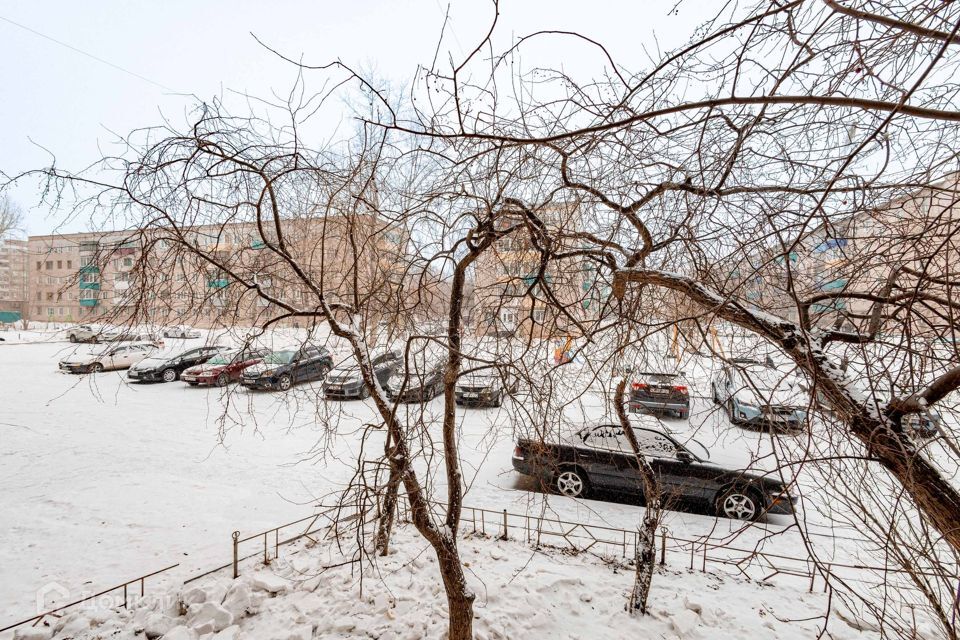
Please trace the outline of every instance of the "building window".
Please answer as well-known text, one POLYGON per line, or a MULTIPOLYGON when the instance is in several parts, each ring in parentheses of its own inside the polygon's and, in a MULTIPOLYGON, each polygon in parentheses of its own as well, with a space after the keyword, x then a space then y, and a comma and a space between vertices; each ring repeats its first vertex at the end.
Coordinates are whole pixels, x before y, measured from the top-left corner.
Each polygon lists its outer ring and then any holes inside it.
POLYGON ((48 301, 52 301, 53 299, 53 292, 47 292, 46 295, 46 300, 48 301))
POLYGON ((123 266, 127 267, 131 267, 133 264, 133 259, 128 257, 123 259, 123 266))
POLYGON ((38 261, 37 260, 36 266, 37 270, 41 270, 42 266, 42 262, 38 261))
POLYGON ((53 266, 53 261, 46 261, 45 266, 46 269, 48 270, 52 270, 53 266))
POLYGON ((54 314, 54 308, 48 308, 47 311, 47 315, 49 316, 53 316, 54 314))
POLYGON ((72 260, 67 260, 67 269, 72 269, 72 260))
POLYGON ((61 260, 57 260, 57 269, 62 269, 63 267, 63 261, 61 260))
MULTIPOLYGON (((41 292, 37 292, 36 294, 36 298, 38 301, 42 301, 42 294, 41 292)), ((38 312, 39 314, 39 309, 38 312)))

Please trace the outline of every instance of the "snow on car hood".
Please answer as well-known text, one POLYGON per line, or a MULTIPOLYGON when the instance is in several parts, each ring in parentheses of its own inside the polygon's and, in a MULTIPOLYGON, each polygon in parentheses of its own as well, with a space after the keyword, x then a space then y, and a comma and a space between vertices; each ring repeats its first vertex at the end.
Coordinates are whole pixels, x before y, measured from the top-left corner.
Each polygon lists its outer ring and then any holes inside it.
POLYGON ((211 373, 224 369, 228 365, 222 364, 204 364, 189 368, 184 372, 193 375, 211 373))
POLYGON ((99 358, 101 354, 94 354, 73 355, 61 361, 63 364, 74 365, 78 365, 91 364, 99 358))
POLYGON ((361 379, 361 374, 358 366, 351 367, 338 367, 331 370, 327 376, 328 382, 340 383, 356 381, 361 379))
POLYGON ((267 371, 279 368, 286 365, 280 364, 264 364, 263 362, 259 362, 243 369, 244 374, 261 374, 267 371))
POLYGON ((737 391, 736 396, 738 401, 755 406, 770 405, 779 405, 802 409, 808 405, 808 396, 802 390, 785 386, 780 386, 773 389, 762 389, 743 388, 737 391))
POLYGON ((141 360, 132 366, 131 369, 136 370, 147 370, 158 367, 173 359, 170 357, 166 357, 150 356, 141 360))

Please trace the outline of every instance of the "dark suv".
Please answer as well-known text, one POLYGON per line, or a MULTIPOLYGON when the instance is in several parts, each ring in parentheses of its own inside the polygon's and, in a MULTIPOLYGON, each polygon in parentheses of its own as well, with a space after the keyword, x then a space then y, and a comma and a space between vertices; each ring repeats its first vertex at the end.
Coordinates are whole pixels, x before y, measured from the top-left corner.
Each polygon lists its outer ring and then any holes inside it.
POLYGON ((629 401, 629 408, 631 412, 647 411, 655 413, 676 412, 681 419, 689 417, 690 403, 689 389, 683 373, 642 372, 636 375, 631 385, 629 401))
POLYGON ((245 369, 240 380, 241 384, 248 388, 286 391, 297 383, 323 379, 333 367, 332 357, 326 348, 308 345, 298 348, 294 347, 271 352, 263 358, 262 362, 245 369))

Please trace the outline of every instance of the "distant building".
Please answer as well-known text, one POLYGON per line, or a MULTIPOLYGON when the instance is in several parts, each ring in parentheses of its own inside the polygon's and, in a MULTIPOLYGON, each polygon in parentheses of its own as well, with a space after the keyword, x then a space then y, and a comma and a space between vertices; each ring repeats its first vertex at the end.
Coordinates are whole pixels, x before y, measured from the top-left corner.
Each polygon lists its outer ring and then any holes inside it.
MULTIPOLYGON (((28 314, 31 320, 62 322, 149 322, 159 324, 182 322, 205 326, 253 325, 281 313, 279 305, 273 304, 239 282, 244 279, 278 301, 314 309, 317 297, 292 266, 272 251, 265 251, 267 243, 277 242, 270 227, 262 234, 252 222, 220 225, 204 225, 178 230, 184 237, 176 237, 173 230, 156 228, 141 232, 95 232, 34 236, 27 240, 28 314), (184 242, 225 266, 223 270, 185 248, 184 242)), ((361 297, 387 294, 374 289, 388 287, 393 273, 402 266, 408 235, 383 226, 373 214, 347 217, 331 216, 284 220, 284 242, 309 281, 322 284, 328 301, 351 300, 355 292, 361 297), (354 246, 347 238, 349 228, 362 240, 354 246)))
POLYGON ((28 297, 27 266, 27 241, 14 239, 2 239, 0 243, 0 322, 12 322, 28 315, 27 303, 28 297))
MULTIPOLYGON (((581 331, 577 325, 599 307, 609 290, 597 281, 595 264, 586 259, 550 260, 541 270, 541 253, 532 243, 527 229, 520 228, 499 240, 478 258, 473 275, 471 319, 477 335, 512 335, 516 333, 541 338, 579 335, 581 331)), ((546 225, 552 238, 562 238, 582 227, 580 203, 566 203, 538 209, 536 214, 546 225)), ((498 214, 497 223, 502 230, 523 221, 523 213, 506 209, 498 214)), ((556 245, 555 251, 564 248, 556 245)))

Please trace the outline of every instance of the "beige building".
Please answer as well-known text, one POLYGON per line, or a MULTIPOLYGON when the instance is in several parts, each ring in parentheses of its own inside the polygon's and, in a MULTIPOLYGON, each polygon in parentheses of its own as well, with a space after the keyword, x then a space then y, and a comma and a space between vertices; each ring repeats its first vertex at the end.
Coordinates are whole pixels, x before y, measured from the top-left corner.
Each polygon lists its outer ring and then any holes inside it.
MULTIPOLYGON (((477 260, 473 281, 471 320, 478 335, 511 335, 515 333, 543 338, 578 335, 580 331, 571 317, 578 320, 585 318, 600 305, 604 295, 604 287, 597 282, 593 264, 588 260, 550 261, 540 274, 540 252, 531 244, 528 232, 521 228, 499 240, 477 260), (558 306, 563 307, 565 313, 558 313, 558 306)), ((554 238, 560 238, 580 228, 581 211, 577 203, 571 203, 537 211, 554 238)), ((522 220, 522 214, 508 212, 498 215, 498 224, 505 228, 522 220)))
POLYGON ((28 315, 27 303, 28 297, 27 266, 28 252, 27 242, 23 240, 11 239, 0 240, 0 322, 12 322, 28 315))
MULTIPOLYGON (((314 309, 316 295, 290 264, 265 247, 275 240, 268 231, 265 239, 254 224, 237 223, 221 225, 205 225, 178 230, 158 228, 143 232, 81 233, 30 237, 27 244, 29 319, 55 322, 188 323, 206 327, 256 324, 275 316, 282 310, 242 283, 251 283, 276 300, 314 309)), ((408 235, 382 225, 373 214, 349 217, 331 216, 284 220, 283 229, 288 250, 309 281, 321 283, 329 301, 377 296, 385 300, 392 275, 402 264, 408 235), (357 243, 349 243, 348 230, 361 240, 357 243)))

